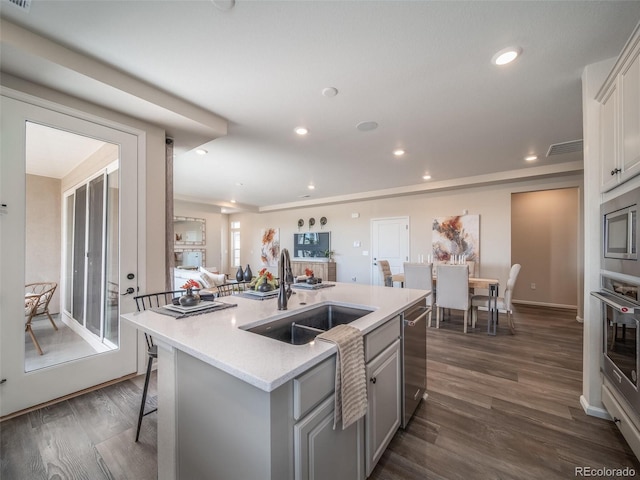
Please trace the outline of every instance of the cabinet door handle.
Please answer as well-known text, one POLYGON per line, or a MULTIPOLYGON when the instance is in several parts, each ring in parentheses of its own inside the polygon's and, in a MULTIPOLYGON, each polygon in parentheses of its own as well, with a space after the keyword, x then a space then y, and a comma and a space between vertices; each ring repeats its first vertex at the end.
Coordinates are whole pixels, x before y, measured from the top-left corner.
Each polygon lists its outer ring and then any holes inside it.
POLYGON ((376 381, 376 377, 371 377, 370 380, 371 383, 375 384, 377 380, 376 381))
POLYGON ((621 168, 617 168, 613 170, 612 169, 611 174, 612 176, 616 174, 617 173, 621 172, 621 168))

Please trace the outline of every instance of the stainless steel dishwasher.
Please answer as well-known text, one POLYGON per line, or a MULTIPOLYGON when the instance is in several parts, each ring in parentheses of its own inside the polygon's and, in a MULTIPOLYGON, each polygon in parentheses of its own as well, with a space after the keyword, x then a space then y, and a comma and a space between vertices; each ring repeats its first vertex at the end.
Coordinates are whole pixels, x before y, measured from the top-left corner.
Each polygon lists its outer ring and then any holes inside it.
POLYGON ((402 348, 402 371, 403 379, 402 428, 405 428, 415 411, 426 390, 426 318, 428 311, 424 301, 414 305, 403 313, 402 348))

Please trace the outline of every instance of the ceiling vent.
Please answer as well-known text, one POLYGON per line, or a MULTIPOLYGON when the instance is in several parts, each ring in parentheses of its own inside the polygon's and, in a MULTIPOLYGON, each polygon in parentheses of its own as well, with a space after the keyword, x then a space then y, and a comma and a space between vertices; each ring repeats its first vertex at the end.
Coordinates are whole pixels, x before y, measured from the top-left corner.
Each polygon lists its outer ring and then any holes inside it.
POLYGON ((26 12, 29 12, 32 1, 33 0, 8 0, 8 4, 9 3, 17 7, 26 12))
POLYGON ((581 152, 583 149, 583 140, 577 140, 554 144, 551 145, 546 155, 547 157, 577 152, 581 152))

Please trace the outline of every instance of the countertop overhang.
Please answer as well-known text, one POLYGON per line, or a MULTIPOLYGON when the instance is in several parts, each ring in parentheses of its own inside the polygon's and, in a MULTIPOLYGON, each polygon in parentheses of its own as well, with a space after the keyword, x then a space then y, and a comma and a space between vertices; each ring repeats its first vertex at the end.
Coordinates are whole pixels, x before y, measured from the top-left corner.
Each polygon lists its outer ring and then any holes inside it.
POLYGON ((292 345, 244 330, 247 326, 281 318, 311 306, 328 303, 374 308, 373 312, 349 324, 366 334, 426 297, 430 291, 344 283, 335 283, 334 287, 312 290, 294 289, 294 294, 290 297, 287 311, 278 311, 276 298, 257 300, 236 296, 221 297, 220 301, 238 306, 214 312, 180 319, 150 311, 124 314, 120 317, 152 336, 157 343, 169 345, 246 382, 266 392, 272 391, 336 352, 336 347, 329 343, 320 341, 305 345, 292 345))

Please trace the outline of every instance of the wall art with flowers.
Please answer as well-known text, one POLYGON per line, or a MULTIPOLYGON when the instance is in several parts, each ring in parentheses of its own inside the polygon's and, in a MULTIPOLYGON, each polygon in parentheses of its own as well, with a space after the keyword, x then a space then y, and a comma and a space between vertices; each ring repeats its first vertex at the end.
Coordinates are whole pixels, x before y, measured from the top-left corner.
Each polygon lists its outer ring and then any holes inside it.
POLYGON ((261 260, 263 265, 274 267, 278 265, 280 250, 279 228, 267 228, 262 230, 261 253, 261 260))
POLYGON ((443 262, 447 262, 455 255, 464 255, 468 261, 479 262, 479 215, 460 215, 434 218, 432 226, 432 251, 434 260, 443 262))

